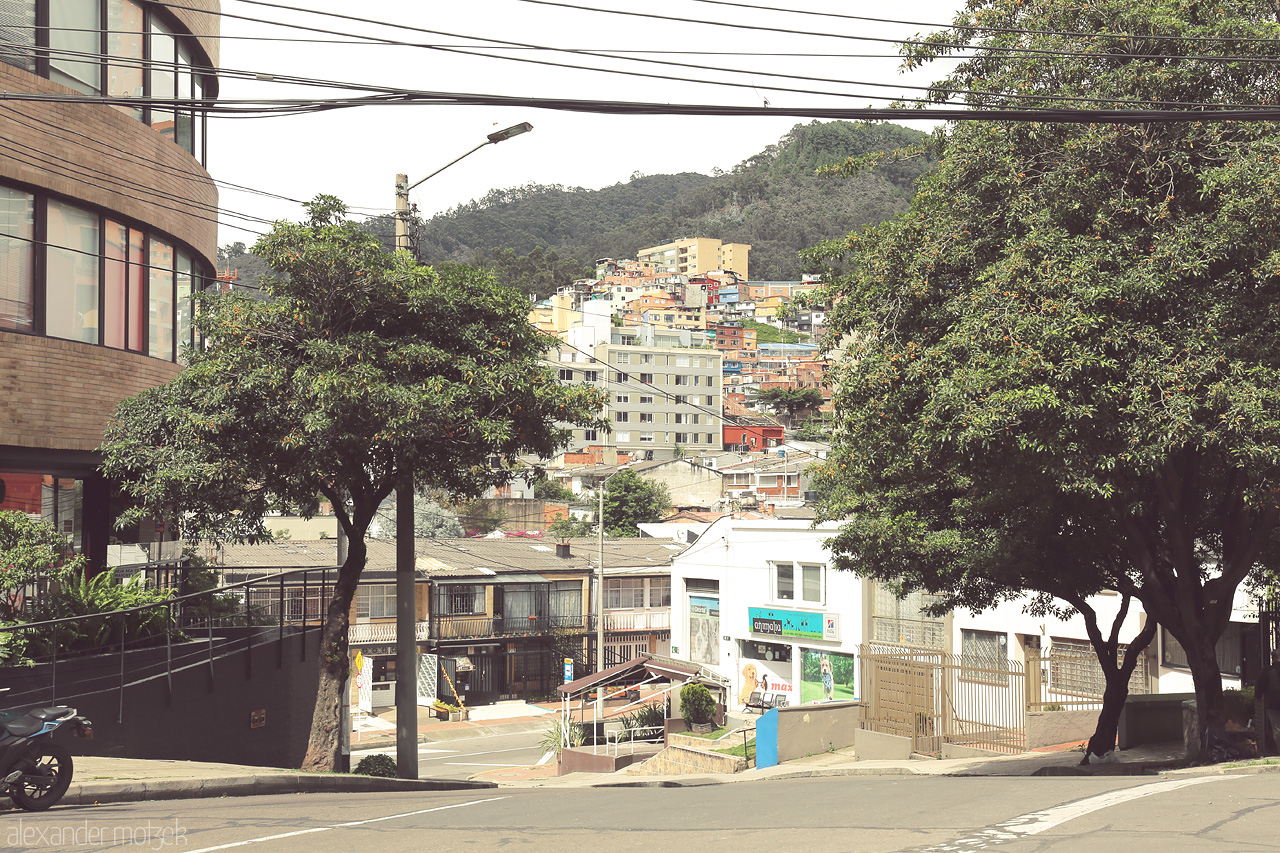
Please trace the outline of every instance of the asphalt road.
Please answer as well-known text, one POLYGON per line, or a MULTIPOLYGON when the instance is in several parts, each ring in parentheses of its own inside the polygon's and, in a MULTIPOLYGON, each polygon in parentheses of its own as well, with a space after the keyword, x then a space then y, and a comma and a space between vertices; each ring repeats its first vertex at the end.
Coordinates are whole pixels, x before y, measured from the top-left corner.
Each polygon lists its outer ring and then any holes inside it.
POLYGON ((922 853, 969 851, 1084 853, 1119 850, 1129 853, 1277 850, 1280 846, 1280 775, 1262 774, 1163 779, 1153 777, 1045 778, 850 777, 780 780, 680 788, 505 789, 424 794, 301 795, 57 808, 41 815, 12 815, 0 828, 0 849, 16 851, 171 849, 192 853, 235 850, 257 853, 313 853, 318 850, 406 853, 516 849, 530 853, 601 850, 613 853, 698 850, 765 851, 916 851, 922 853))
MULTIPOLYGON (((418 778, 435 778, 464 779, 484 771, 502 767, 535 765, 544 760, 544 754, 538 743, 544 735, 540 732, 482 736, 419 744, 418 753, 418 778)), ((374 753, 384 753, 396 758, 395 747, 373 750, 352 749, 353 768, 363 756, 374 753)))

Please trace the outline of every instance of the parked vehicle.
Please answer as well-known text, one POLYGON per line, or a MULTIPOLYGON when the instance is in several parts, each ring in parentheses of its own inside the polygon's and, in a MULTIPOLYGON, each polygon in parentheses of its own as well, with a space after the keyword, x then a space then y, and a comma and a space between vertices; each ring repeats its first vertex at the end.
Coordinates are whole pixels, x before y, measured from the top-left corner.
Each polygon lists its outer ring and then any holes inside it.
POLYGON ((0 711, 0 796, 9 796, 18 807, 28 811, 42 811, 56 804, 66 792, 72 779, 73 763, 69 750, 52 740, 53 733, 64 725, 70 725, 77 737, 92 738, 92 722, 78 715, 76 709, 64 706, 13 709, 0 711))

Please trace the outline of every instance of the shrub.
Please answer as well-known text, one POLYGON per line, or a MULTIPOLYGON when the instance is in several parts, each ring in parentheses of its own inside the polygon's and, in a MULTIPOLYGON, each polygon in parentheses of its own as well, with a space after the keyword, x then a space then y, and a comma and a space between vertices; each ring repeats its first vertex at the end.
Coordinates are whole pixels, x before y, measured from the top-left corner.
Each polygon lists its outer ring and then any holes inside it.
POLYGON ((433 704, 433 708, 440 711, 451 713, 459 712, 462 709, 458 706, 454 705, 438 700, 433 704))
POLYGON ((1244 724, 1253 717, 1254 709, 1254 687, 1247 686, 1242 689, 1227 689, 1223 690, 1226 718, 1240 724, 1244 724))
POLYGON ((378 753, 366 756, 359 761, 353 771, 356 774, 380 777, 395 778, 397 774, 397 766, 395 761, 390 755, 378 753))
POLYGON ((661 731, 665 724, 665 714, 661 705, 646 705, 640 707, 634 712, 623 716, 622 720, 624 729, 628 731, 630 740, 647 739, 657 736, 652 730, 637 735, 636 730, 645 729, 656 729, 661 731))
POLYGON ((687 723, 705 724, 711 722, 715 713, 716 703, 710 692, 703 684, 689 684, 682 688, 680 696, 680 714, 687 723))
MULTIPOLYGON (((545 732, 539 743, 544 752, 554 753, 558 757, 564 746, 566 735, 566 723, 563 717, 557 717, 550 728, 545 732)), ((567 722, 567 730, 568 746, 573 747, 581 746, 585 740, 585 732, 581 724, 571 721, 567 722)))

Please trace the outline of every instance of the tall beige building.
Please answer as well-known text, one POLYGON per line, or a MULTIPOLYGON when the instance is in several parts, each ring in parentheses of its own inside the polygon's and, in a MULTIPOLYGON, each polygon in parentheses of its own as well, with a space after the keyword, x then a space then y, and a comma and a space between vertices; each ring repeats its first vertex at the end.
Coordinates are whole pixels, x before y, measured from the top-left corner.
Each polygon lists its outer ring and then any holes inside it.
POLYGON ((732 271, 745 280, 749 280, 749 253, 751 248, 749 244, 725 243, 713 238, 690 238, 639 250, 637 254, 637 260, 654 264, 662 271, 690 276, 721 270, 732 271))

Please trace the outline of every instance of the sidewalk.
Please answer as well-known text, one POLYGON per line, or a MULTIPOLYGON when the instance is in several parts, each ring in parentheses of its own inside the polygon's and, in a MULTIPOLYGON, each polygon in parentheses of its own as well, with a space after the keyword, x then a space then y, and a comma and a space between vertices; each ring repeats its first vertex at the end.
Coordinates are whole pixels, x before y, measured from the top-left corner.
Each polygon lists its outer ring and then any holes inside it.
MULTIPOLYGON (((1079 767, 1082 752, 1075 743, 1017 755, 936 760, 857 760, 850 749, 806 757, 770 768, 753 768, 737 774, 662 776, 574 773, 558 777, 555 764, 532 767, 499 768, 477 774, 469 780, 404 780, 341 774, 304 773, 294 770, 214 763, 99 757, 76 757, 74 780, 62 803, 69 805, 151 800, 314 792, 433 791, 505 787, 686 787, 776 779, 847 776, 932 775, 959 776, 1161 775, 1168 776, 1280 772, 1280 761, 1273 759, 1196 767, 1181 767, 1181 742, 1144 746, 1118 753, 1116 762, 1079 767)), ((491 719, 455 723, 419 720, 424 743, 546 729, 552 715, 506 716, 502 713, 528 713, 511 707, 500 711, 491 719)), ((373 748, 375 743, 394 747, 393 737, 353 744, 353 750, 373 748)), ((8 802, 0 798, 0 809, 8 802)))

